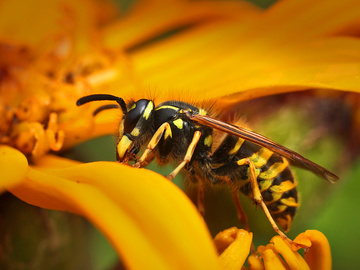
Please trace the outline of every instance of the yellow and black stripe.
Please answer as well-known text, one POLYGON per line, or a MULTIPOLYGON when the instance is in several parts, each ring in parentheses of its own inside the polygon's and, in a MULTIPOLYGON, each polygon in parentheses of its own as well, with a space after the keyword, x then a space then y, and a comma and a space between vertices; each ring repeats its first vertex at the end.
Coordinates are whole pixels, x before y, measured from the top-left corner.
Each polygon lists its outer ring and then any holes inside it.
MULTIPOLYGON (((200 182, 200 187, 205 180, 214 184, 227 183, 232 187, 233 197, 237 199, 239 190, 262 207, 272 226, 285 239, 286 235, 281 232, 275 221, 284 229, 288 230, 298 207, 298 196, 294 177, 289 167, 289 163, 310 170, 330 182, 338 181, 338 177, 334 174, 297 153, 261 135, 241 126, 227 123, 210 116, 213 115, 210 108, 206 110, 191 104, 179 101, 167 101, 155 107, 153 100, 143 99, 126 104, 123 99, 115 96, 103 94, 85 96, 78 100, 77 105, 81 105, 93 101, 103 100, 116 101, 118 105, 114 106, 105 105, 100 107, 95 111, 94 116, 104 109, 120 108, 123 113, 119 129, 119 138, 116 151, 118 162, 124 163, 135 162, 134 167, 143 167, 155 159, 161 164, 172 162, 176 165, 175 170, 168 176, 171 180, 179 171, 186 171, 190 180, 200 182), (221 138, 213 134, 215 130, 227 135, 221 138), (137 155, 141 147, 147 147, 139 159, 137 155)), ((239 202, 234 202, 240 217, 242 211, 239 202)))
POLYGON ((211 162, 212 174, 207 176, 214 184, 224 182, 224 177, 226 177, 243 193, 251 199, 253 199, 253 192, 250 179, 250 174, 249 165, 238 165, 237 161, 244 159, 249 159, 254 165, 256 169, 256 176, 260 191, 264 201, 274 219, 284 230, 288 230, 298 207, 298 198, 295 179, 289 167, 289 162, 284 158, 266 148, 262 147, 238 137, 227 135, 211 156, 211 162))

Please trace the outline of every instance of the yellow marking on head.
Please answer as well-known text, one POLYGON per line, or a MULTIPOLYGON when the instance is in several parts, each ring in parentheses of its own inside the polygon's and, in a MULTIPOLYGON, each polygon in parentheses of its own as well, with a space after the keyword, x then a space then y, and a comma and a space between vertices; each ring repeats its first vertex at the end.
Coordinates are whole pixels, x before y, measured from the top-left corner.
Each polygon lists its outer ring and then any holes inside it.
POLYGON ((122 159, 125 155, 126 151, 130 148, 133 142, 126 136, 122 136, 122 137, 118 144, 117 143, 117 148, 118 158, 122 159))
POLYGON ((179 108, 174 106, 168 105, 163 105, 165 106, 161 106, 155 109, 155 110, 166 109, 170 109, 178 111, 179 109, 179 108))
POLYGON ((130 107, 129 111, 130 111, 136 108, 136 103, 135 103, 130 107))
POLYGON ((140 130, 138 128, 134 128, 131 132, 131 136, 132 135, 136 137, 140 134, 140 130))
POLYGON ((228 153, 229 155, 236 154, 244 142, 245 140, 241 138, 238 138, 238 140, 235 145, 233 149, 231 149, 228 153))
POLYGON ((145 118, 147 120, 149 117, 154 108, 154 103, 151 101, 150 100, 143 114, 143 118, 145 118))
POLYGON ((283 162, 274 163, 269 169, 261 173, 260 173, 259 177, 266 180, 273 179, 277 176, 284 170, 288 167, 288 161, 285 159, 283 159, 283 162))
POLYGON ((270 190, 274 193, 281 193, 281 194, 286 192, 296 187, 297 186, 296 182, 292 182, 289 180, 283 182, 279 185, 276 185, 270 188, 270 190))
POLYGON ((165 131, 164 135, 164 139, 167 139, 168 137, 172 138, 172 131, 170 127, 168 128, 166 128, 165 131))
POLYGON ((182 129, 183 127, 183 120, 179 118, 179 119, 174 120, 173 123, 178 129, 182 129))
POLYGON ((204 140, 204 145, 209 146, 207 147, 211 147, 213 140, 212 135, 208 135, 204 140))
POLYGON ((119 137, 122 137, 124 132, 124 121, 121 121, 120 125, 119 126, 118 133, 119 137))
POLYGON ((199 114, 202 115, 206 116, 207 114, 207 112, 203 109, 199 108, 199 114))
POLYGON ((271 156, 272 156, 273 152, 266 148, 261 148, 258 152, 254 153, 250 158, 250 159, 256 167, 260 167, 259 168, 265 165, 268 161, 271 156))

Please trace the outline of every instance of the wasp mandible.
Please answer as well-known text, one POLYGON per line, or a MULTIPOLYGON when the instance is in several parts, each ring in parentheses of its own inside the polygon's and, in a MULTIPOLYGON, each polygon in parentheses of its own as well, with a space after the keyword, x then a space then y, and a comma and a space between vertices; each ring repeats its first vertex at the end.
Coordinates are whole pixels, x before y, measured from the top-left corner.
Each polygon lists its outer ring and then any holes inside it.
POLYGON ((179 101, 167 101, 156 106, 152 100, 144 99, 126 104, 122 98, 106 94, 95 94, 80 98, 77 102, 78 107, 88 102, 105 100, 118 102, 115 104, 109 104, 99 107, 94 114, 109 108, 120 108, 122 112, 122 118, 119 128, 119 135, 116 150, 117 161, 123 163, 135 162, 134 167, 144 167, 155 159, 160 164, 174 163, 176 167, 167 178, 172 179, 182 170, 191 181, 199 183, 198 206, 200 212, 204 214, 203 201, 203 185, 205 181, 215 184, 227 183, 231 188, 240 222, 248 229, 246 218, 238 199, 239 190, 256 203, 261 206, 275 231, 286 240, 293 242, 279 229, 278 224, 285 232, 289 229, 298 205, 297 185, 288 163, 309 170, 332 183, 339 179, 336 175, 293 151, 267 138, 248 129, 216 119, 210 111, 191 104, 179 101), (214 134, 221 132, 227 134, 221 138, 215 137, 220 140, 217 144, 213 144, 214 134), (141 148, 147 146, 141 157, 137 156, 141 148))

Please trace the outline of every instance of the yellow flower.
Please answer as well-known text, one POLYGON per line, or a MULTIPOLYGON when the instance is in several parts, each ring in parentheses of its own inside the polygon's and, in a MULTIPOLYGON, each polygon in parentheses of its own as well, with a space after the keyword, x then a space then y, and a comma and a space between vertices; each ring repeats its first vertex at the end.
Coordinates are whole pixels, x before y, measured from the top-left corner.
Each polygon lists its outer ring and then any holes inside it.
MULTIPOLYGON (((252 239, 251 233, 237 231, 233 241, 218 258, 206 225, 188 198, 164 177, 151 171, 108 162, 81 163, 59 157, 54 154, 72 147, 83 141, 106 134, 115 134, 117 129, 118 112, 105 112, 93 118, 94 105, 77 108, 74 104, 79 97, 93 93, 115 94, 127 100, 145 95, 143 89, 156 88, 157 102, 173 97, 179 89, 184 90, 190 100, 206 101, 217 99, 219 108, 255 97, 312 88, 318 88, 360 92, 360 41, 351 34, 356 32, 360 10, 355 0, 338 2, 282 1, 267 10, 262 10, 248 3, 205 1, 137 1, 126 14, 115 22, 110 2, 104 9, 103 2, 87 0, 76 1, 62 0, 47 1, 43 0, 17 1, 5 0, 0 3, 0 191, 7 190, 26 202, 44 208, 72 212, 86 217, 107 236, 127 267, 137 269, 151 267, 155 269, 201 269, 240 268, 248 256, 252 239)), ((257 249, 262 258, 251 255, 248 260, 250 266, 254 261, 268 269, 277 269, 276 265, 285 264, 279 257, 279 252, 290 267, 299 261, 304 266, 304 261, 297 252, 293 253, 279 237, 275 237, 270 245, 257 249)), ((307 266, 325 265, 324 269, 330 269, 331 259, 329 248, 317 232, 306 232, 300 239, 307 238, 313 246, 305 257, 307 266)))
MULTIPOLYGON (((132 40, 146 26, 130 27, 132 20, 125 20, 110 26, 105 33, 105 45, 114 48, 130 46, 132 67, 138 79, 146 86, 154 86, 162 91, 169 91, 169 87, 176 90, 196 89, 197 93, 206 93, 206 99, 221 99, 219 103, 232 103, 251 98, 273 94, 312 88, 334 89, 358 92, 359 78, 359 41, 355 34, 358 28, 359 8, 356 1, 339 2, 322 0, 315 5, 310 1, 280 1, 266 11, 242 2, 230 2, 223 5, 217 2, 189 2, 193 5, 192 10, 201 5, 213 6, 217 13, 207 16, 213 19, 199 25, 190 14, 187 23, 172 21, 176 29, 187 26, 186 31, 181 31, 176 35, 139 49, 132 44, 132 40), (123 44, 129 36, 129 43, 123 44)), ((169 31, 170 26, 159 25, 158 20, 168 14, 168 6, 160 4, 154 16, 144 17, 147 27, 158 27, 163 33, 169 31)), ((178 10, 185 5, 183 1, 173 1, 179 5, 178 10)))
MULTIPOLYGON (((304 258, 295 250, 291 247, 287 241, 278 236, 273 237, 268 245, 258 247, 256 252, 250 255, 247 261, 250 269, 257 270, 266 269, 270 270, 274 269, 296 269, 300 270, 311 269, 331 269, 331 253, 329 243, 326 238, 321 232, 314 230, 309 230, 295 237, 295 241, 306 245, 310 247, 310 251, 305 254, 304 258)), ((221 265, 223 269, 241 269, 243 266, 251 248, 252 234, 244 230, 233 227, 218 233, 214 240, 220 254, 219 259, 221 265)))

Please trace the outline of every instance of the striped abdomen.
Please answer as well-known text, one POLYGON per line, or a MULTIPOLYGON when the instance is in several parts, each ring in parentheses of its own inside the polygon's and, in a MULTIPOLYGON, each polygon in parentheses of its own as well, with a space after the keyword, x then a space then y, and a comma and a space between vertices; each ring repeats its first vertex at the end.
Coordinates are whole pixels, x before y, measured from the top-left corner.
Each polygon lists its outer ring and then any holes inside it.
POLYGON ((298 206, 298 199, 295 180, 289 167, 288 161, 279 155, 265 148, 236 137, 228 135, 212 155, 213 161, 224 164, 226 168, 227 174, 232 182, 247 196, 251 199, 253 199, 252 187, 250 182, 249 165, 237 165, 236 161, 247 158, 255 165, 257 181, 264 201, 275 221, 286 231, 290 228, 291 223, 298 206))

